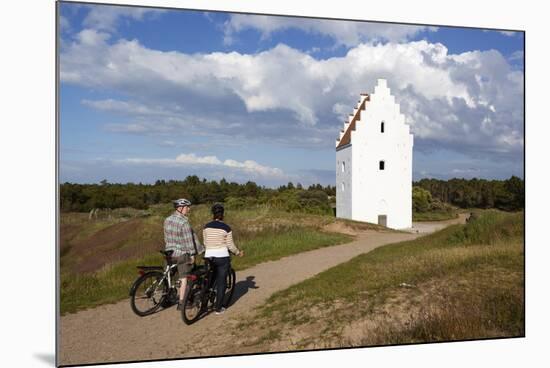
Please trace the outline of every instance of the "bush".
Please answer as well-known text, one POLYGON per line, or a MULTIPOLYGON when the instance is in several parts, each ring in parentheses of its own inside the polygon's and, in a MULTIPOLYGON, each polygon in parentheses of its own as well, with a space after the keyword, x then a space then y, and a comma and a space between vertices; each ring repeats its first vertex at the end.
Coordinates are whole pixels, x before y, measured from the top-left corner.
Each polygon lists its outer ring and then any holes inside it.
POLYGON ((432 202, 432 197, 430 192, 420 187, 414 186, 412 192, 412 196, 413 212, 426 212, 430 210, 432 202))
POLYGON ((431 193, 427 190, 417 186, 413 187, 412 199, 413 221, 436 221, 445 220, 457 217, 455 210, 452 206, 437 199, 432 197, 431 193))
POLYGON ((324 191, 316 190, 309 191, 303 191, 299 193, 299 200, 303 208, 305 208, 305 212, 309 213, 320 214, 328 214, 332 213, 328 195, 324 191))
POLYGON ((246 202, 244 198, 228 197, 225 201, 225 205, 226 205, 228 209, 240 209, 245 207, 246 206, 246 202))
POLYGON ((268 206, 290 212, 296 212, 314 214, 332 214, 328 195, 324 191, 320 190, 286 189, 274 194, 267 202, 268 206))

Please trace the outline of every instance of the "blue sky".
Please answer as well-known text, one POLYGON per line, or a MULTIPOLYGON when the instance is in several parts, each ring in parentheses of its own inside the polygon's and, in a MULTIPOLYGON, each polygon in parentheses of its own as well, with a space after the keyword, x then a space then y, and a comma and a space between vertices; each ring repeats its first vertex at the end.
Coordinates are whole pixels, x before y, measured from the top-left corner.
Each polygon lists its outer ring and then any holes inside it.
POLYGON ((289 182, 335 184, 335 141, 345 116, 351 111, 361 92, 372 92, 377 78, 386 78, 415 137, 413 175, 415 180, 425 177, 507 178, 514 174, 523 178, 523 33, 430 26, 419 26, 191 11, 60 3, 60 182, 94 183, 106 178, 111 182, 153 182, 158 179, 182 179, 191 174, 218 180, 222 178, 242 182, 252 180, 269 187, 289 182))

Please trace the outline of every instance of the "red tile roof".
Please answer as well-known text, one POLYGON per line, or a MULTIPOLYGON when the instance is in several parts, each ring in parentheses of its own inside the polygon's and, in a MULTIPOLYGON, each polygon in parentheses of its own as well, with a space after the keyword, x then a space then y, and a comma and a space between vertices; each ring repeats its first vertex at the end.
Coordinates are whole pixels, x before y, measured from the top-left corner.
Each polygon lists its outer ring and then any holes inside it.
POLYGON ((366 97, 361 104, 355 113, 356 114, 350 114, 350 116, 353 115, 353 117, 346 131, 340 140, 337 146, 336 145, 336 150, 351 143, 351 131, 356 129, 355 128, 356 122, 359 118, 360 114, 360 111, 365 110, 365 106, 367 101, 370 101, 370 96, 367 94, 363 94, 362 92, 361 96, 366 96, 366 97))

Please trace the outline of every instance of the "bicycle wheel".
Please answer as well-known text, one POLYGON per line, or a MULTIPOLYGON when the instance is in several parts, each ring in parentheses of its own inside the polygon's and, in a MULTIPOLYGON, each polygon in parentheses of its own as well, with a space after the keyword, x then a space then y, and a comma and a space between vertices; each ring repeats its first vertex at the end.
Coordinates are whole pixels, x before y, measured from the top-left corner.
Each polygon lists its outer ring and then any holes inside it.
POLYGON ((236 274, 234 270, 231 267, 226 277, 226 291, 224 297, 223 304, 222 302, 223 307, 227 308, 229 306, 234 292, 236 280, 236 274))
POLYGON ((201 289, 202 291, 201 285, 197 282, 191 282, 187 287, 186 294, 184 300, 184 306, 182 312, 182 318, 185 323, 189 325, 193 323, 198 320, 201 314, 202 310, 201 289))
POLYGON ((133 312, 140 316, 145 316, 154 313, 161 305, 166 297, 168 291, 166 283, 162 282, 163 277, 163 273, 157 271, 153 271, 144 274, 135 281, 130 290, 130 302, 133 312))

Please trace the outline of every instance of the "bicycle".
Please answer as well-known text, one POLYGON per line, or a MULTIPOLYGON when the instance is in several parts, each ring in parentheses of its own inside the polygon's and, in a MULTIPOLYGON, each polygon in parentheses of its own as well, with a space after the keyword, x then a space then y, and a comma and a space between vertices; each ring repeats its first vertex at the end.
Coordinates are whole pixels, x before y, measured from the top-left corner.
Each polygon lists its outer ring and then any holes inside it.
POLYGON ((131 307, 134 313, 141 317, 149 315, 157 311, 160 307, 167 308, 177 303, 178 299, 178 294, 179 280, 172 282, 176 278, 177 268, 177 263, 172 259, 173 250, 166 251, 162 250, 159 252, 165 256, 166 264, 163 271, 163 266, 137 266, 140 275, 132 285, 129 292, 131 307))
MULTIPOLYGON (((216 302, 216 284, 214 276, 214 268, 211 263, 211 259, 205 258, 205 265, 194 270, 187 276, 188 282, 184 299, 184 304, 182 312, 182 318, 185 323, 189 325, 195 322, 205 313, 212 309, 216 302)), ((232 297, 234 292, 236 276, 234 269, 231 266, 226 277, 226 291, 222 305, 224 308, 229 306, 232 297)))

